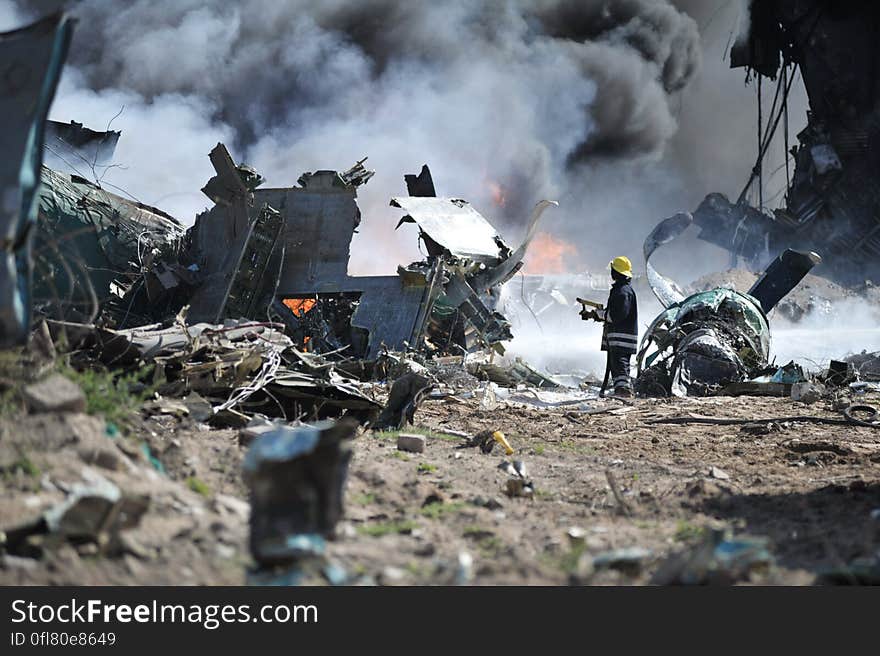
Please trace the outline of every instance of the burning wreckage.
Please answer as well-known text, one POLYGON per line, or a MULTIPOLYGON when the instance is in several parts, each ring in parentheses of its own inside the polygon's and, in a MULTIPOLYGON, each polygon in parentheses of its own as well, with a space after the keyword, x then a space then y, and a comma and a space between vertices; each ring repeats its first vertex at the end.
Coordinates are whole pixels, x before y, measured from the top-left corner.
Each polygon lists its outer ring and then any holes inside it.
MULTIPOLYGON (((428 256, 387 276, 350 276, 347 269, 351 239, 360 222, 356 190, 373 176, 362 160, 349 170, 306 173, 290 188, 263 188, 260 174, 233 159, 221 143, 209 153, 216 173, 201 190, 214 202, 189 229, 163 211, 105 190, 94 170, 109 165, 119 133, 45 121, 70 35, 67 19, 58 14, 22 30, 0 36, 0 56, 31 74, 0 76, 0 104, 11 128, 0 132, 0 145, 7 155, 0 176, 6 255, 0 274, 0 340, 6 346, 24 343, 32 326, 32 312, 43 318, 32 339, 51 351, 51 332, 77 347, 88 367, 95 357, 113 367, 137 369, 153 377, 161 396, 146 405, 158 412, 187 414, 201 421, 243 427, 238 442, 248 447, 242 470, 250 492, 250 549, 258 565, 254 582, 300 583, 313 562, 329 582, 345 582, 346 574, 323 564, 324 538, 334 538, 357 425, 402 426, 431 385, 424 362, 433 355, 435 365, 478 351, 500 352, 510 335, 510 323, 496 309, 500 287, 518 272, 542 213, 553 201, 538 202, 529 221, 527 235, 520 247, 511 249, 492 226, 464 200, 437 197, 429 169, 405 177, 408 196, 392 198, 390 205, 404 213, 398 225, 415 223, 428 256), (394 380, 384 411, 368 390, 374 379, 394 380), (40 166, 44 133, 51 167, 40 166), (86 166, 94 180, 77 171, 86 166)), ((640 392, 645 394, 706 395, 767 373, 770 337, 767 313, 821 260, 814 252, 785 250, 747 293, 719 288, 688 296, 651 266, 651 255, 694 222, 690 215, 678 215, 659 224, 643 245, 649 283, 665 309, 649 326, 638 354, 640 392)), ((3 549, 15 554, 34 547, 29 538, 48 531, 79 540, 94 540, 138 522, 150 499, 124 497, 117 487, 94 483, 31 522, 5 532, 3 549)), ((525 380, 539 387, 553 383, 521 362, 506 371, 488 362, 481 371, 507 381, 525 380)), ((535 493, 521 461, 503 462, 510 497, 535 493)), ((482 431, 465 444, 489 452, 496 442, 513 452, 501 431, 482 431)), ((425 437, 399 435, 411 439, 408 449, 419 452, 425 437)), ((546 292, 548 306, 562 295, 546 292)))
MULTIPOLYGON (((522 259, 541 216, 552 201, 539 202, 530 218, 528 235, 520 247, 512 250, 494 229, 466 200, 436 197, 429 169, 405 177, 409 196, 392 198, 391 205, 405 212, 398 225, 415 223, 427 252, 426 260, 398 267, 397 275, 351 277, 347 271, 351 239, 362 218, 356 202, 357 189, 374 175, 359 162, 346 172, 322 171, 303 173, 295 187, 261 189, 262 177, 246 165, 236 165, 221 143, 209 154, 217 174, 201 190, 215 202, 188 230, 163 211, 120 197, 79 176, 43 168, 38 200, 34 295, 36 311, 73 335, 84 333, 75 324, 94 326, 88 336, 106 362, 161 361, 188 344, 223 335, 222 352, 251 327, 274 354, 258 367, 239 366, 236 381, 258 372, 241 401, 260 391, 265 405, 277 394, 309 400, 307 377, 280 373, 292 363, 311 374, 332 368, 331 361, 350 374, 368 378, 387 353, 408 351, 424 357, 465 354, 486 348, 503 354, 502 341, 512 338, 508 321, 494 309, 499 287, 522 267, 522 259), (170 327, 167 317, 179 317, 170 327)), ((358 397, 338 379, 331 385, 318 384, 312 398, 325 414, 335 404, 325 399, 330 388, 358 397)), ((174 371, 188 371, 180 362, 174 371)), ((220 409, 232 410, 228 401, 220 409)))
MULTIPOLYGON (((374 175, 361 161, 348 170, 307 172, 289 188, 262 188, 263 178, 250 167, 236 163, 221 143, 209 153, 216 173, 201 190, 215 203, 188 228, 161 210, 110 192, 78 171, 109 165, 120 132, 95 132, 77 123, 59 124, 25 111, 32 106, 10 101, 10 115, 21 119, 21 134, 39 144, 38 130, 45 129, 47 160, 65 171, 39 166, 38 148, 17 161, 37 161, 31 178, 33 198, 5 218, 18 235, 7 240, 7 252, 16 259, 5 277, 4 308, 16 308, 4 323, 4 344, 21 343, 30 325, 30 309, 72 342, 88 348, 107 364, 134 366, 138 361, 156 364, 169 389, 205 395, 232 423, 247 421, 240 408, 286 418, 320 418, 351 412, 365 419, 377 410, 377 403, 363 394, 355 383, 376 376, 385 379, 395 351, 418 357, 459 356, 477 351, 503 352, 502 342, 511 338, 509 322, 495 308, 499 287, 517 273, 543 211, 555 202, 542 200, 534 209, 525 241, 514 250, 466 200, 437 197, 429 169, 405 177, 408 196, 394 197, 390 204, 404 213, 398 225, 415 223, 428 256, 422 261, 398 267, 397 275, 351 277, 348 272, 350 242, 361 220, 356 191, 374 175)), ((11 167, 3 181, 9 189, 19 190, 18 167, 11 167)), ((6 152, 22 152, 26 139, 21 143, 6 152)))
MULTIPOLYGON (((388 376, 389 354, 402 351, 422 357, 459 356, 479 350, 503 352, 502 342, 511 338, 509 321, 496 310, 500 287, 518 272, 542 213, 553 201, 537 203, 521 246, 512 250, 486 219, 463 199, 437 197, 429 168, 405 177, 408 195, 390 199, 403 214, 398 225, 415 223, 427 254, 425 260, 398 267, 397 275, 352 276, 347 272, 351 239, 361 220, 356 190, 373 176, 361 160, 348 170, 307 172, 290 188, 263 188, 263 178, 250 167, 235 162, 221 143, 209 155, 216 173, 201 190, 213 203, 189 229, 159 209, 105 190, 95 170, 110 165, 120 132, 96 132, 77 124, 46 122, 44 106, 9 95, 7 114, 19 120, 21 131, 4 130, 4 138, 21 137, 7 148, 29 165, 29 176, 19 176, 19 166, 7 167, 3 184, 19 193, 24 202, 5 216, 8 227, 3 342, 20 343, 29 328, 31 307, 53 327, 96 349, 104 363, 154 362, 171 385, 208 396, 220 412, 234 413, 243 408, 281 416, 322 418, 348 411, 369 415, 376 406, 354 383, 388 376), (46 157, 58 170, 38 165, 44 130, 46 157), (29 238, 33 234, 33 286, 30 282, 29 238), (79 173, 84 167, 92 172, 94 181, 79 173)), ((638 357, 640 391, 646 394, 704 394, 759 375, 767 366, 769 344, 768 311, 821 259, 813 253, 786 250, 747 294, 720 288, 688 297, 651 267, 650 255, 695 221, 706 231, 699 212, 664 220, 645 241, 646 277, 666 310, 648 327, 638 357)), ((65 19, 57 16, 13 34, 20 36, 39 27, 62 43, 46 48, 45 67, 62 65, 65 19)), ((554 383, 520 362, 508 371, 484 362, 480 373, 501 380, 527 380, 543 387, 554 383)), ((52 96, 35 83, 28 97, 52 96)), ((17 42, 7 34, 8 49, 17 42)))

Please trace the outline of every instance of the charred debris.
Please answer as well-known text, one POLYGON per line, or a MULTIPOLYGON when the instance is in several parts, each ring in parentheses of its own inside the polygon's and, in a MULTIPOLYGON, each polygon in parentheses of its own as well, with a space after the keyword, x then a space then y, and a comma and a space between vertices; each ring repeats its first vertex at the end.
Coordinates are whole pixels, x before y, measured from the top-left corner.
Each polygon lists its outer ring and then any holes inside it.
POLYGON ((492 362, 511 336, 510 323, 496 308, 500 287, 517 273, 543 211, 554 201, 537 203, 523 243, 514 249, 466 200, 437 196, 429 168, 405 177, 407 195, 392 198, 389 205, 402 214, 398 226, 416 225, 426 259, 398 267, 396 275, 354 276, 347 273, 351 240, 361 221, 356 191, 375 174, 360 161, 348 170, 305 172, 292 187, 266 188, 258 171, 235 161, 222 143, 208 155, 216 173, 201 190, 213 203, 189 228, 162 210, 107 190, 102 182, 121 134, 117 131, 96 132, 78 123, 47 122, 46 112, 63 60, 70 25, 60 14, 28 27, 2 36, 3 56, 40 70, 31 87, 15 87, 1 101, 15 129, 4 130, 4 198, 20 198, 21 204, 4 206, 8 253, 3 278, 4 346, 23 344, 31 327, 44 319, 52 340, 63 339, 78 358, 132 371, 151 364, 160 392, 210 404, 212 421, 242 426, 256 413, 288 420, 328 418, 350 413, 363 424, 375 418, 381 406, 365 390, 372 381, 392 380, 412 371, 434 384, 427 367, 482 368, 484 378, 550 381, 521 362, 508 369, 492 362))
MULTIPOLYGON (((361 220, 356 191, 375 174, 360 161, 348 170, 307 172, 290 188, 262 188, 263 178, 251 167, 235 163, 223 143, 209 153, 216 173, 201 190, 214 204, 189 229, 161 210, 122 197, 81 176, 42 167, 37 202, 35 309, 55 332, 61 332, 108 364, 131 365, 145 361, 160 365, 169 383, 182 382, 184 390, 216 396, 223 389, 236 391, 219 409, 228 412, 247 400, 268 413, 274 405, 286 419, 304 414, 279 399, 293 399, 314 418, 336 415, 341 408, 367 415, 374 405, 350 384, 404 373, 392 363, 417 363, 420 370, 435 359, 483 369, 496 377, 538 374, 520 362, 509 371, 492 363, 492 355, 504 353, 502 342, 512 338, 509 321, 495 309, 499 288, 520 270, 526 249, 548 201, 539 202, 530 219, 528 236, 516 250, 510 247, 487 220, 463 199, 437 197, 428 167, 405 177, 408 195, 392 198, 390 204, 404 213, 397 227, 415 223, 427 258, 398 268, 396 276, 350 276, 348 270, 350 242, 361 220), (210 371, 214 386, 198 374, 210 371)), ((88 132, 82 142, 94 159, 119 135, 88 132)), ((68 143, 66 152, 84 160, 88 154, 68 143)), ((75 133, 82 136, 83 128, 73 123, 75 133)))
POLYGON ((701 238, 729 250, 733 258, 759 272, 780 252, 788 248, 823 252, 823 263, 815 272, 846 285, 857 286, 880 275, 880 197, 875 182, 880 172, 880 99, 876 71, 877 62, 876 37, 880 6, 866 0, 838 3, 821 0, 750 0, 739 34, 731 49, 731 68, 743 68, 758 90, 758 154, 745 186, 736 200, 719 193, 709 193, 692 214, 701 238), (780 128, 784 138, 786 183, 781 206, 771 210, 772 194, 765 195, 764 182, 774 171, 765 170, 764 161, 775 135, 780 128), (802 76, 809 102, 806 125, 796 134, 797 143, 789 143, 789 93, 798 73, 802 76), (772 97, 769 114, 761 109, 767 102, 772 97))
POLYGON ((781 391, 788 394, 792 383, 806 382, 803 372, 793 363, 784 367, 769 366, 771 333, 767 315, 822 259, 816 253, 787 249, 774 260, 746 293, 722 286, 686 296, 675 282, 659 273, 651 264, 651 257, 659 247, 672 241, 694 222, 691 214, 678 214, 659 223, 645 240, 643 246, 648 283, 664 309, 649 325, 642 339, 637 356, 638 377, 636 383, 637 392, 647 396, 703 396, 716 393, 734 395, 745 393, 778 395, 781 391))
MULTIPOLYGON (((7 258, 3 273, 3 343, 22 343, 31 325, 31 311, 46 319, 51 332, 109 366, 155 365, 164 389, 204 395, 228 422, 245 422, 244 409, 284 418, 323 418, 351 412, 367 422, 378 407, 361 389, 371 381, 390 381, 409 373, 421 377, 418 392, 406 393, 389 421, 395 424, 413 410, 405 406, 435 383, 430 371, 449 366, 507 386, 557 387, 559 383, 521 362, 503 366, 492 361, 512 336, 510 321, 498 310, 501 287, 523 268, 523 258, 549 200, 538 203, 528 221, 526 236, 517 248, 511 247, 491 224, 464 199, 438 196, 429 168, 405 176, 406 195, 392 198, 389 205, 402 214, 397 228, 414 223, 425 252, 424 260, 398 266, 396 275, 352 276, 347 272, 351 242, 361 220, 356 191, 374 176, 362 160, 347 170, 305 172, 292 187, 266 188, 260 172, 234 159, 222 143, 209 154, 215 173, 201 190, 213 204, 188 228, 162 210, 105 189, 100 172, 111 166, 119 131, 96 132, 78 123, 46 122, 46 111, 63 62, 70 29, 65 17, 58 15, 3 37, 4 54, 45 68, 32 87, 12 89, 3 101, 17 130, 4 130, 5 152, 13 153, 3 174, 3 189, 23 202, 6 210, 7 258)), ((719 288, 688 297, 650 265, 651 254, 695 222, 707 238, 705 216, 700 211, 663 220, 644 242, 647 280, 665 309, 649 326, 638 355, 639 389, 643 394, 708 394, 765 374, 769 364, 769 311, 822 259, 810 250, 777 249, 779 256, 747 293, 719 288)), ((776 41, 778 53, 757 47, 768 38, 759 21, 782 7, 755 0, 750 34, 737 43, 737 62, 770 77, 794 55, 776 41)), ((851 19, 823 9, 812 20, 815 30, 836 29, 851 19)), ((534 291, 552 305, 559 295, 555 289, 534 291)), ((776 37, 797 35, 782 24, 776 37)), ((764 249, 779 243, 769 236, 764 249)), ((802 0, 805 12, 816 4, 802 0)))

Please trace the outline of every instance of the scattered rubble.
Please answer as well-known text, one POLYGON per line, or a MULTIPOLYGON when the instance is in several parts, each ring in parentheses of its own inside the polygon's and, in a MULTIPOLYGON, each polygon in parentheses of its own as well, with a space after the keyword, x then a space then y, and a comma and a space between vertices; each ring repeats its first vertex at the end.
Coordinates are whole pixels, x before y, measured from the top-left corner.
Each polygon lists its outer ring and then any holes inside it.
POLYGON ((511 477, 507 479, 504 490, 505 494, 510 497, 518 497, 533 498, 535 493, 534 484, 529 480, 525 464, 521 460, 516 460, 512 462, 502 461, 498 468, 511 477))
POLYGON ((638 547, 632 547, 630 548, 622 549, 601 553, 595 556, 592 561, 594 569, 598 570, 605 569, 613 569, 618 570, 630 576, 636 576, 640 574, 645 566, 647 561, 653 557, 653 553, 649 550, 638 547))
POLYGON ((876 353, 872 353, 862 352, 862 353, 849 356, 845 361, 854 367, 854 371, 858 376, 858 378, 864 381, 880 381, 880 352, 876 353))
POLYGON ((121 531, 136 526, 149 508, 150 500, 148 496, 126 495, 115 485, 102 477, 93 475, 91 484, 74 486, 64 501, 44 512, 41 517, 22 524, 5 529, 4 548, 15 555, 33 558, 41 556, 46 534, 79 543, 86 542, 98 543, 101 548, 118 550, 121 531))

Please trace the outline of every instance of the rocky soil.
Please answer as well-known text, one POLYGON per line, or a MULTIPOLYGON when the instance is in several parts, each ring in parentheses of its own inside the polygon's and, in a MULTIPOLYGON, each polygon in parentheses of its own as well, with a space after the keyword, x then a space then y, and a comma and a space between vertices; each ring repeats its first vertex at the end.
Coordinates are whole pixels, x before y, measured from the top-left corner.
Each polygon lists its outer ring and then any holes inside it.
MULTIPOLYGON (((851 425, 829 425, 773 419, 799 414, 838 418, 847 399, 827 399, 808 405, 781 398, 724 398, 590 402, 589 406, 534 407, 503 402, 491 408, 475 399, 427 400, 416 414, 416 430, 427 437, 423 454, 398 451, 395 433, 359 433, 347 483, 345 517, 328 549, 328 559, 346 570, 350 584, 641 584, 650 582, 667 556, 693 548, 711 527, 729 528, 733 535, 766 538, 773 565, 753 569, 742 581, 771 584, 812 584, 820 572, 875 553, 880 541, 880 429, 851 425), (488 455, 475 448, 458 448, 464 441, 455 432, 475 433, 483 429, 502 430, 516 453, 508 458, 499 445, 488 455), (531 498, 506 496, 508 474, 498 468, 504 459, 522 459, 535 492, 531 498), (742 425, 652 424, 655 419, 690 415, 754 419, 742 425)), ((247 549, 248 502, 240 471, 244 450, 237 430, 213 430, 180 413, 148 416, 134 411, 125 432, 100 417, 77 411, 28 413, 6 407, 0 422, 0 529, 8 532, 62 501, 75 484, 107 479, 125 493, 149 496, 149 508, 136 527, 123 531, 119 541, 75 543, 50 534, 30 536, 25 553, 0 555, 0 584, 246 584, 252 562, 247 549)), ((856 400, 880 406, 880 395, 869 393, 856 400)))

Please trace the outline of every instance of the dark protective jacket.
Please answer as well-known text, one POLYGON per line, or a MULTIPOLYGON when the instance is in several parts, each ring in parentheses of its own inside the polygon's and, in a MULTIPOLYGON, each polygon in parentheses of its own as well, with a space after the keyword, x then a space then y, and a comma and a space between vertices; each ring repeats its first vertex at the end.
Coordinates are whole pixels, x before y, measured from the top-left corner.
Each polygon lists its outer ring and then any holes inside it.
POLYGON ((637 305, 635 294, 628 279, 620 279, 615 281, 611 288, 608 300, 602 342, 602 350, 607 351, 609 347, 633 354, 637 352, 638 330, 637 305))

